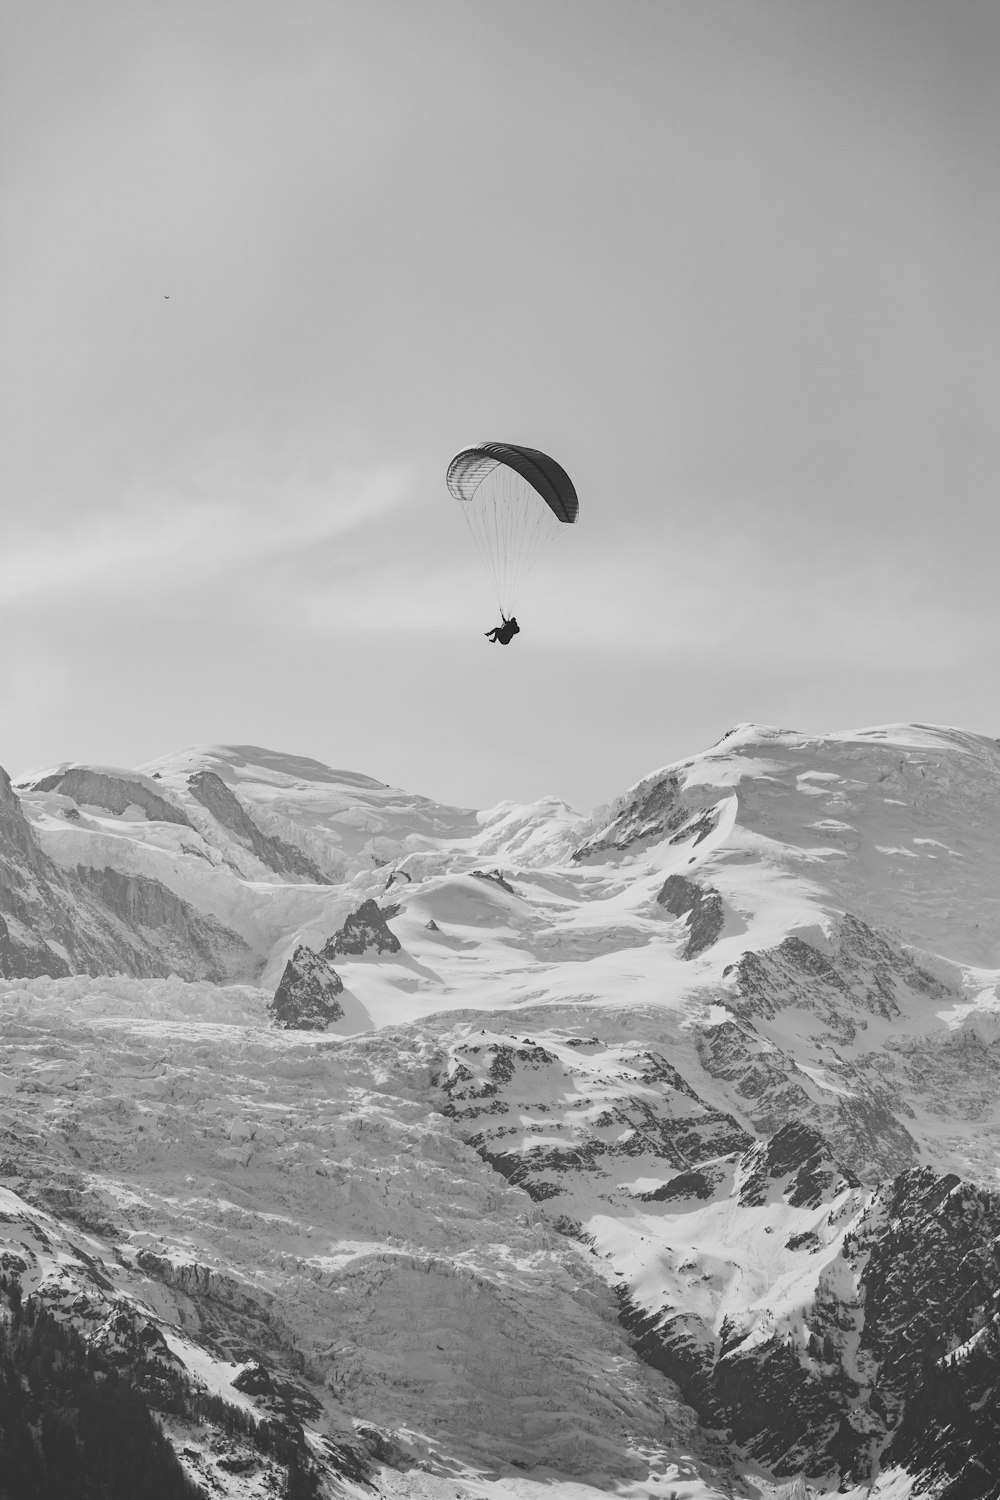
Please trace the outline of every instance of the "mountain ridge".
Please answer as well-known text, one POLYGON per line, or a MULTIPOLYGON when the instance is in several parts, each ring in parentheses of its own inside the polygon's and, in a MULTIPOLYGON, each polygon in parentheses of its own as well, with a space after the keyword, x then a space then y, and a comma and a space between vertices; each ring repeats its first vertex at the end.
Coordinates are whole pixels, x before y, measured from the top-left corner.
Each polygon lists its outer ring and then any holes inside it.
MULTIPOLYGON (((977 1412, 999 1392, 994 1241, 1000 1161, 1000 744, 945 726, 894 725, 819 737, 741 724, 706 751, 652 772, 592 816, 551 798, 479 812, 444 805, 305 758, 242 745, 189 748, 132 771, 64 764, 0 786, 0 1193, 8 1193, 0 1245, 21 1291, 96 1337, 91 1303, 171 1350, 187 1382, 269 1422, 285 1381, 288 1443, 327 1491, 348 1494, 360 1474, 385 1493, 457 1500, 452 1473, 465 1494, 528 1496, 534 1483, 626 1487, 634 1495, 770 1495, 792 1479, 809 1491, 986 1498, 975 1477, 994 1452, 977 1412), (44 1239, 72 1243, 70 1280, 24 1224, 44 1210, 44 1239), (929 1381, 951 1423, 933 1425, 920 1392, 929 1381), (497 1349, 476 1359, 474 1329, 497 1349)), ((252 1445, 235 1453, 188 1419, 173 1439, 191 1478, 236 1496, 265 1495, 277 1471, 252 1445)))

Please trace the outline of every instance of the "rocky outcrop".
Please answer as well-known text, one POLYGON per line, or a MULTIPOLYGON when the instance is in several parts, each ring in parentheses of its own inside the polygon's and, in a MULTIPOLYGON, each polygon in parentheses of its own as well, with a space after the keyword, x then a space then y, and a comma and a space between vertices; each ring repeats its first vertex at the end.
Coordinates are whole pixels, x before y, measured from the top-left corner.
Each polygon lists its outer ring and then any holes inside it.
POLYGON ((7 921, 0 915, 0 978, 34 978, 44 975, 55 978, 68 976, 71 971, 68 962, 43 941, 35 941, 32 936, 24 935, 19 937, 16 928, 13 935, 7 921))
POLYGON ((479 869, 474 869, 469 873, 472 877, 494 883, 511 895, 515 894, 514 888, 507 880, 498 868, 491 871, 486 871, 479 869))
MULTIPOLYGON (((1000 1452, 996 1414, 1000 1383, 1000 1272, 995 1251, 1000 1228, 1000 1196, 925 1169, 906 1172, 859 1202, 854 1175, 837 1165, 824 1141, 812 1131, 790 1127, 744 1154, 736 1174, 738 1213, 781 1201, 794 1208, 832 1208, 824 1227, 827 1235, 848 1210, 852 1214, 838 1251, 819 1270, 811 1297, 777 1322, 771 1311, 723 1319, 717 1339, 712 1327, 678 1307, 643 1308, 621 1288, 621 1317, 642 1357, 676 1381, 706 1423, 727 1432, 749 1458, 781 1478, 799 1475, 848 1488, 897 1463, 923 1479, 921 1487, 936 1495, 992 1497, 1000 1452)), ((806 1232, 785 1247, 808 1257, 822 1251, 822 1235, 806 1232)), ((704 1199, 693 1174, 688 1174, 695 1197, 704 1199)))
POLYGON ((246 1364, 232 1379, 232 1388, 258 1399, 256 1405, 272 1414, 297 1420, 314 1418, 322 1412, 321 1403, 299 1383, 282 1376, 256 1358, 246 1364))
POLYGON ((772 1195, 779 1195, 793 1207, 818 1207, 848 1188, 856 1188, 861 1184, 853 1172, 836 1162, 825 1139, 811 1126, 791 1121, 767 1141, 756 1145, 746 1152, 742 1161, 743 1177, 739 1193, 739 1202, 743 1207, 762 1206, 772 1195))
POLYGON ((703 790, 697 787, 687 791, 682 788, 681 779, 676 771, 658 774, 640 783, 612 805, 607 824, 575 850, 571 858, 579 863, 603 854, 631 851, 668 836, 671 844, 691 841, 693 847, 702 842, 717 824, 718 802, 707 799, 703 790))
POLYGON ((268 1007, 268 1012, 274 1024, 282 1029, 324 1030, 334 1021, 344 1017, 343 1007, 336 998, 344 989, 343 981, 322 957, 304 945, 299 945, 287 963, 278 987, 268 1007))
POLYGON ((572 856, 575 861, 582 861, 606 851, 624 851, 636 843, 658 837, 679 827, 690 816, 680 797, 680 783, 676 774, 666 774, 641 784, 613 806, 608 824, 579 847, 572 856))
MULTIPOLYGON (((917 1144, 900 1117, 901 1101, 890 1087, 866 1076, 857 1066, 844 1065, 845 1083, 842 1092, 816 1091, 821 1097, 814 1097, 812 1079, 768 1037, 763 1037, 750 1022, 730 1020, 703 1029, 695 1039, 702 1066, 708 1074, 732 1088, 741 1109, 762 1136, 774 1135, 790 1122, 809 1123, 831 1143, 837 1155, 862 1181, 872 1183, 913 1165, 920 1155, 917 1144)), ((831 1075, 838 1077, 836 1062, 832 1058, 828 1065, 831 1075)))
POLYGON ((674 874, 667 877, 656 898, 658 904, 662 906, 673 916, 687 918, 689 937, 682 956, 686 959, 695 958, 713 944, 721 933, 724 925, 724 912, 722 899, 718 891, 711 887, 703 887, 679 875, 674 874))
POLYGON ((210 915, 201 915, 159 882, 143 876, 78 866, 75 871, 63 871, 38 847, 7 775, 0 769, 0 976, 10 978, 65 977, 73 973, 126 974, 147 977, 176 974, 185 979, 209 979, 219 982, 250 977, 254 968, 253 955, 244 940, 210 915))
POLYGON ((923 1362, 916 1387, 910 1392, 899 1422, 881 1455, 885 1469, 897 1465, 918 1477, 913 1492, 938 1495, 943 1500, 994 1500, 1000 1491, 995 1478, 1000 1470, 1000 1318, 995 1312, 981 1330, 952 1352, 923 1362))
MULTIPOLYGON (((743 1221, 748 1238, 760 1233, 762 1219, 757 1211, 767 1208, 763 1232, 770 1235, 781 1221, 818 1222, 818 1229, 802 1233, 799 1244, 787 1243, 784 1249, 806 1253, 827 1249, 837 1216, 860 1210, 866 1199, 853 1175, 834 1160, 825 1141, 810 1128, 788 1125, 770 1140, 753 1144, 735 1160, 705 1163, 700 1169, 680 1174, 656 1191, 640 1195, 643 1202, 666 1204, 688 1200, 688 1211, 696 1212, 701 1204, 713 1204, 718 1211, 714 1223, 727 1223, 727 1234, 739 1238, 743 1221), (826 1225, 800 1211, 831 1209, 826 1225), (786 1209, 801 1212, 786 1216, 786 1209)), ((765 1366, 774 1359, 774 1380, 785 1379, 797 1356, 788 1353, 784 1337, 764 1341, 762 1354, 757 1337, 758 1324, 775 1322, 770 1309, 748 1311, 741 1320, 727 1312, 719 1326, 682 1293, 658 1305, 642 1305, 623 1282, 618 1291, 621 1320, 632 1336, 634 1347, 644 1359, 676 1382, 707 1425, 723 1428, 733 1421, 722 1365, 729 1350, 748 1348, 745 1388, 740 1397, 741 1413, 757 1399, 753 1373, 758 1355, 765 1366)), ((706 1267, 705 1282, 717 1271, 715 1235, 709 1230, 710 1254, 700 1263, 706 1267)), ((780 1404, 760 1407, 759 1423, 765 1426, 769 1410, 777 1429, 781 1413, 780 1404)), ((818 1420, 816 1409, 805 1402, 801 1416, 804 1423, 818 1420)), ((754 1276, 748 1266, 739 1270, 739 1278, 754 1276)), ((698 1252, 692 1244, 692 1268, 698 1252)))
POLYGON ((271 871, 282 876, 289 876, 315 884, 331 884, 330 880, 305 853, 278 837, 263 833, 225 782, 214 771, 202 770, 188 777, 188 786, 193 796, 208 810, 218 823, 228 831, 271 871))
POLYGON ((164 976, 174 973, 185 979, 204 978, 219 983, 250 977, 256 965, 251 949, 242 937, 209 914, 199 912, 159 882, 140 875, 126 875, 111 868, 100 870, 78 865, 75 879, 83 890, 100 901, 103 907, 117 919, 137 949, 132 962, 142 966, 132 972, 164 976))
MULTIPOLYGON (((995 1248, 1000 1229, 1000 1196, 925 1169, 905 1173, 879 1190, 866 1213, 844 1239, 841 1255, 821 1277, 812 1305, 805 1312, 802 1338, 776 1335, 750 1352, 736 1347, 721 1358, 714 1376, 715 1397, 726 1409, 731 1432, 753 1458, 771 1466, 777 1474, 838 1475, 844 1484, 869 1481, 875 1465, 902 1462, 929 1471, 941 1477, 998 1473, 988 1458, 997 1451, 995 1404, 991 1421, 982 1421, 974 1405, 962 1405, 966 1396, 994 1397, 998 1387, 997 1320, 1000 1280, 995 1248), (930 1446, 935 1431, 947 1440, 943 1450, 930 1446)), ((954 1490, 955 1495, 987 1495, 996 1491, 972 1486, 954 1490)), ((952 1493, 941 1485, 933 1493, 952 1493)))
POLYGON ((340 957, 359 957, 370 951, 394 953, 401 951, 401 943, 388 927, 387 915, 373 899, 366 899, 355 912, 349 915, 343 925, 325 944, 321 951, 323 958, 330 960, 340 957))
POLYGON ((49 887, 50 879, 58 876, 55 867, 37 846, 7 773, 0 767, 0 976, 7 978, 49 976, 60 977, 71 973, 68 959, 45 940, 46 932, 54 938, 56 926, 66 927, 65 919, 53 921, 53 902, 49 887))
POLYGON ((149 820, 178 824, 187 828, 192 826, 185 812, 149 786, 141 779, 98 772, 85 767, 73 767, 67 770, 54 773, 34 783, 32 790, 54 791, 70 798, 78 804, 98 807, 119 816, 131 807, 141 807, 149 820))
POLYGON ((131 1371, 137 1365, 157 1365, 181 1375, 187 1373, 183 1361, 171 1351, 159 1324, 151 1318, 143 1316, 134 1306, 121 1300, 114 1307, 104 1322, 90 1336, 89 1345, 98 1351, 111 1363, 131 1371))
MULTIPOLYGON (((943 1093, 958 1061, 950 1056, 957 1046, 947 1036, 937 1041, 931 1055, 924 1056, 914 1041, 864 1054, 864 1034, 874 1023, 894 1021, 904 1011, 962 1004, 963 993, 959 985, 951 987, 919 964, 898 942, 846 912, 822 948, 794 933, 770 950, 748 951, 723 973, 727 983, 719 995, 732 1018, 706 1026, 695 1038, 704 1070, 734 1090, 740 1105, 761 1135, 771 1136, 791 1121, 810 1125, 830 1141, 839 1158, 864 1181, 873 1182, 915 1165, 921 1153, 908 1125, 915 1114, 908 1098, 927 1099, 932 1089, 943 1093), (785 1043, 784 1015, 801 1011, 816 1044, 808 1065, 800 1068, 801 1052, 785 1043)), ((987 1072, 992 1064, 988 1047, 966 1037, 963 1054, 967 1068, 987 1072)), ((803 1021, 790 1014, 788 1031, 792 1038, 802 1029, 803 1021)), ((677 907, 684 893, 674 886, 677 907)))
POLYGON ((937 1002, 959 996, 918 964, 898 945, 847 911, 836 928, 828 955, 793 933, 775 948, 764 952, 747 951, 727 976, 735 971, 737 998, 728 1004, 739 1015, 771 1018, 787 1007, 807 1008, 822 1018, 833 1034, 852 1042, 869 1015, 890 1019, 898 1015, 901 989, 937 1002))
POLYGON ((747 1147, 751 1139, 731 1115, 708 1106, 668 1061, 654 1052, 629 1048, 622 1059, 621 1080, 613 1095, 603 1090, 601 1106, 594 1107, 586 1092, 586 1076, 580 1078, 553 1052, 529 1039, 507 1042, 494 1038, 457 1045, 443 1089, 447 1099, 442 1111, 458 1123, 465 1140, 502 1175, 540 1202, 560 1194, 582 1175, 599 1184, 634 1175, 640 1158, 675 1172, 747 1147), (525 1113, 544 1116, 539 1123, 526 1128, 520 1123, 525 1113), (539 1133, 545 1142, 531 1139, 539 1133))

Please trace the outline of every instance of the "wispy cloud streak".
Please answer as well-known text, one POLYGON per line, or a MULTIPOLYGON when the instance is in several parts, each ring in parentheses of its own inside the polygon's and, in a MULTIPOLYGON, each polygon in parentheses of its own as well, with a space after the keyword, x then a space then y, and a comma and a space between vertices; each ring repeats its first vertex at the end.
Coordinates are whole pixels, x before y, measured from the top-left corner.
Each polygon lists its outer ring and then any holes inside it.
POLYGON ((311 549, 356 538, 383 523, 387 515, 404 507, 410 493, 409 475, 401 468, 386 468, 362 476, 342 477, 327 489, 290 487, 267 496, 250 494, 241 498, 146 496, 99 513, 89 512, 57 533, 33 531, 9 539, 0 558, 0 605, 22 605, 70 596, 164 591, 260 561, 308 553, 311 549))

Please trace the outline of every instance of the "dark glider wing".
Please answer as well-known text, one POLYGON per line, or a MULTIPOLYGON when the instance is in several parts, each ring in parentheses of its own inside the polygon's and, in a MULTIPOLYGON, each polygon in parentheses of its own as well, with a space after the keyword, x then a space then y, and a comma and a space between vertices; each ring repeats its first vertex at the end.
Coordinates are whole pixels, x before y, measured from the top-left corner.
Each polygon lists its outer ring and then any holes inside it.
POLYGON ((564 469, 552 458, 539 450, 519 445, 485 442, 463 450, 452 459, 447 472, 447 482, 450 493, 459 501, 471 501, 483 480, 499 465, 504 465, 519 475, 533 488, 561 523, 575 523, 578 517, 579 503, 573 483, 564 469))

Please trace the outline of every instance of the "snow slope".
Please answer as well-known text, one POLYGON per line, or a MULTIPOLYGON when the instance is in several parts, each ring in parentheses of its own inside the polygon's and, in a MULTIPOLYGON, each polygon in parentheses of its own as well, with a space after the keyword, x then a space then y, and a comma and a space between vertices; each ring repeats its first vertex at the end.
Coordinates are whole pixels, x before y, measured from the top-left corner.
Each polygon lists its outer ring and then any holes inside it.
MULTIPOLYGON (((345 1444, 381 1472, 387 1493, 451 1494, 448 1476, 525 1495, 534 1481, 647 1493, 711 1494, 735 1482, 753 1493, 802 1472, 816 1485, 872 1483, 885 1450, 884 1492, 905 1496, 916 1472, 891 1447, 900 1391, 884 1399, 889 1342, 862 1313, 866 1269, 884 1245, 887 1183, 964 1179, 989 1198, 1000 1172, 1000 746, 957 730, 904 724, 822 737, 742 725, 705 752, 651 774, 592 819, 553 799, 481 813, 445 806, 306 759, 241 745, 189 749, 136 770, 62 765, 18 779, 0 888, 0 916, 31 910, 31 940, 64 951, 46 973, 19 971, 13 946, 0 987, 0 1181, 9 1191, 7 1228, 44 1211, 76 1247, 56 1258, 86 1284, 84 1251, 111 1288, 83 1287, 103 1318, 118 1301, 152 1319, 193 1376, 224 1392, 252 1358, 299 1385, 309 1442, 345 1444), (275 1030, 266 1008, 293 952, 335 953, 340 1015, 320 1034, 275 1030), (118 976, 73 975, 69 910, 97 952, 96 922, 125 921, 145 892, 137 939, 159 955, 189 943, 188 983, 115 948, 118 976), (385 910, 399 950, 344 952, 334 936, 372 898, 385 910), (809 1429, 780 1445, 773 1414, 749 1396, 779 1366, 809 1429), (208 982, 204 954, 226 932, 230 983, 208 982), (691 1408, 739 1436, 741 1458, 699 1429, 691 1408), (850 1384, 855 1437, 838 1441, 850 1384)), ((35 1238, 24 1284, 67 1306, 49 1251, 35 1238)), ((916 1225, 944 1212, 931 1188, 900 1196, 916 1225)))

